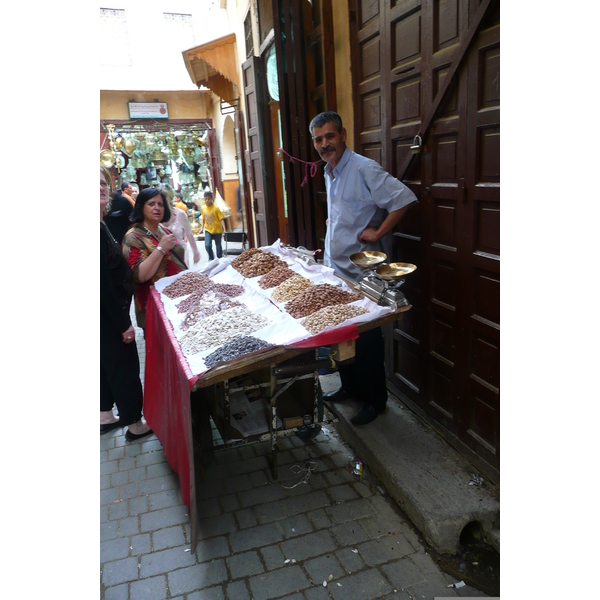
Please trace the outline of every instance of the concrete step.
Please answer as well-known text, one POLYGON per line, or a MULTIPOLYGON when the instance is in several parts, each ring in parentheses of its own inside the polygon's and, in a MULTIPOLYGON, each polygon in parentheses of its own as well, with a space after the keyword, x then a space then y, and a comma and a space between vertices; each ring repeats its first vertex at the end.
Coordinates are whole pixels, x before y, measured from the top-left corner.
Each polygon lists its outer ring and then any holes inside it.
MULTIPOLYGON (((485 483, 481 486, 469 484, 475 469, 438 434, 401 403, 399 399, 389 393, 386 409, 373 423, 359 427, 352 425, 350 419, 361 405, 352 400, 327 404, 339 420, 339 431, 349 445, 353 447, 363 462, 380 480, 390 495, 434 549, 443 554, 455 555, 459 550, 461 533, 468 524, 476 521, 485 539, 491 538, 499 551, 499 498, 496 490, 485 483)), ((333 391, 339 387, 339 374, 320 376, 323 392, 333 391)))

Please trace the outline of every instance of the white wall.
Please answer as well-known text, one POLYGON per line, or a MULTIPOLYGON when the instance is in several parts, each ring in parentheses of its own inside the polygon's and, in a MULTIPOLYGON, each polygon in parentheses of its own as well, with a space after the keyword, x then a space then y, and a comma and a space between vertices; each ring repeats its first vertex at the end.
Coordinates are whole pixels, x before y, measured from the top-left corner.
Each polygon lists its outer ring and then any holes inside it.
MULTIPOLYGON (((99 66, 99 88, 106 90, 193 90, 198 89, 189 76, 181 53, 185 50, 221 37, 230 33, 225 10, 221 9, 219 0, 111 0, 102 3, 99 8, 126 10, 127 33, 131 57, 132 66, 99 66), (194 45, 173 43, 165 34, 163 12, 182 14, 192 14, 194 29, 194 45)), ((107 41, 100 38, 99 54, 107 41)))

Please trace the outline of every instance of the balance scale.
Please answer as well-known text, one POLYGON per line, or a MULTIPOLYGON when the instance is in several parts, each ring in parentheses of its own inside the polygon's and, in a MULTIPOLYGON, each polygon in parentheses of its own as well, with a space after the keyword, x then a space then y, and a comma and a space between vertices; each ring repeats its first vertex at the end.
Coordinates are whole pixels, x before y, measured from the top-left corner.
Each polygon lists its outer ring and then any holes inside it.
POLYGON ((351 262, 366 273, 359 285, 359 290, 369 297, 380 305, 386 305, 396 309, 409 304, 400 288, 405 281, 404 277, 418 268, 414 264, 398 262, 389 264, 385 263, 387 256, 384 252, 366 251, 353 254, 349 257, 351 262))

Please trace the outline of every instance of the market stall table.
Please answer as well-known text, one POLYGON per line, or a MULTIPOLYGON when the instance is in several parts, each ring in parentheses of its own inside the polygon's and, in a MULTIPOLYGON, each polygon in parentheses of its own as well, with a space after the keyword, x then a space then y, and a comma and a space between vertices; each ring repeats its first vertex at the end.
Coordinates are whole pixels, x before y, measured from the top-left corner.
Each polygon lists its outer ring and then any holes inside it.
MULTIPOLYGON (((148 423, 160 441, 170 467, 179 475, 182 499, 190 509, 192 552, 198 542, 197 471, 201 466, 203 454, 211 445, 211 432, 204 429, 210 409, 202 398, 202 392, 211 389, 222 398, 223 388, 232 378, 267 368, 271 373, 271 396, 275 395, 278 383, 276 372, 278 366, 296 358, 301 362, 308 363, 307 368, 313 370, 318 385, 316 370, 321 363, 312 364, 316 348, 356 339, 359 333, 402 318, 402 313, 411 308, 409 304, 372 321, 344 326, 317 335, 297 343, 293 346, 270 348, 260 353, 214 368, 199 377, 192 372, 176 337, 171 323, 167 317, 159 293, 152 288, 148 302, 146 318, 146 356, 144 398, 144 414, 148 423)), ((272 419, 270 425, 272 448, 272 468, 276 478, 276 451, 272 419)), ((318 414, 322 421, 322 408, 318 414)), ((318 418, 311 424, 316 427, 318 418)))

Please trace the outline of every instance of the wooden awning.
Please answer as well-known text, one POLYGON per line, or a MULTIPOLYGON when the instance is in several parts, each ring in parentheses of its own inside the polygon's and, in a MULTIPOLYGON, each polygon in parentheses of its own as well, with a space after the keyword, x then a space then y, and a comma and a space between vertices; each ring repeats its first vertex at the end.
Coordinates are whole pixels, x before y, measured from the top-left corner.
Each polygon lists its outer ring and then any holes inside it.
POLYGON ((192 81, 199 87, 203 85, 207 87, 226 102, 238 97, 240 87, 236 56, 236 35, 233 33, 202 45, 186 50, 182 52, 185 64, 192 81))

